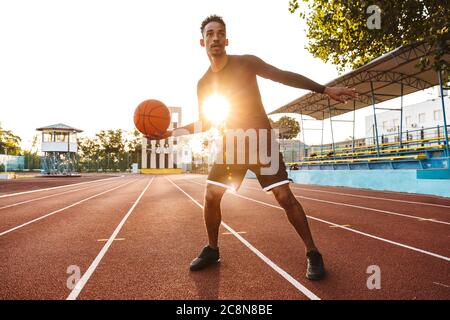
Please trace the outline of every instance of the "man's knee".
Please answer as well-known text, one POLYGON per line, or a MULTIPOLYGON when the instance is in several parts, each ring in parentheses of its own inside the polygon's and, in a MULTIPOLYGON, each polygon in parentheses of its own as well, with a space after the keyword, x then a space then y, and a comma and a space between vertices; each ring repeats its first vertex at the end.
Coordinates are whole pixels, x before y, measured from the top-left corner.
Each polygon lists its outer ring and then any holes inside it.
POLYGON ((287 209, 291 208, 296 205, 297 201, 288 186, 282 186, 272 189, 272 191, 276 199, 280 205, 281 206, 285 209, 287 209))
POLYGON ((221 200, 226 189, 222 188, 222 187, 210 184, 207 184, 205 195, 205 204, 209 206, 216 206, 220 205, 221 200))

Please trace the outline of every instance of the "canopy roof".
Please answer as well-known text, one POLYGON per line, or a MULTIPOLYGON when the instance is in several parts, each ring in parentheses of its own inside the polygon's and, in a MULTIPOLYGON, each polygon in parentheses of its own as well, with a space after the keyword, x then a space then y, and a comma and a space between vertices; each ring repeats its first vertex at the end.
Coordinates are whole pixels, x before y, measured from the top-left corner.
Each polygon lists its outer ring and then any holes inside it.
POLYGON ((55 130, 59 131, 76 132, 83 132, 83 130, 77 129, 73 127, 60 123, 52 125, 50 125, 45 127, 41 127, 36 129, 38 131, 42 131, 55 130))
MULTIPOLYGON (((328 98, 325 94, 313 93, 308 93, 289 103, 269 113, 271 114, 282 113, 297 113, 313 117, 318 121, 353 111, 354 105, 356 110, 372 105, 371 83, 373 88, 375 104, 401 96, 401 84, 403 84, 403 96, 414 92, 438 85, 439 83, 437 72, 431 66, 434 60, 435 47, 423 42, 402 46, 373 60, 357 69, 347 73, 327 83, 326 86, 343 86, 354 87, 359 94, 354 103, 350 101, 346 104, 330 100, 330 111, 328 107, 328 98), (423 70, 418 67, 419 62, 422 57, 428 57, 431 61, 430 66, 423 70)), ((450 54, 446 53, 442 58, 445 62, 450 60, 450 54)))

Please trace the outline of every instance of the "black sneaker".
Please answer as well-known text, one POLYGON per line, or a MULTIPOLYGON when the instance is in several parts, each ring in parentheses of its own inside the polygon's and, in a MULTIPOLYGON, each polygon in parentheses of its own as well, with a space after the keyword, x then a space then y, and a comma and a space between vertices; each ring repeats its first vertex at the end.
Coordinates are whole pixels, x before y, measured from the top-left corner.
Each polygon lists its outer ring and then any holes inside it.
POLYGON ((306 277, 310 280, 319 280, 323 278, 325 274, 324 265, 323 261, 322 256, 318 251, 311 251, 307 253, 307 270, 306 277))
POLYGON ((213 249, 208 245, 209 246, 205 246, 199 256, 191 262, 190 266, 190 270, 193 271, 198 271, 216 263, 220 262, 219 249, 213 249))

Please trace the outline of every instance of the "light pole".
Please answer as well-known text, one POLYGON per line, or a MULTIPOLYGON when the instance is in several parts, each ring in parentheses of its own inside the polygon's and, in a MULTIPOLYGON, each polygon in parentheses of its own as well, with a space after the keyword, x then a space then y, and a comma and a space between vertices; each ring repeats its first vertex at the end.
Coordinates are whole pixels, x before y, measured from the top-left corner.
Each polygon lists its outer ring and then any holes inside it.
POLYGON ((70 133, 76 134, 75 133, 77 132, 74 130, 70 131, 68 131, 68 136, 67 141, 68 139, 67 143, 68 141, 67 148, 68 146, 67 151, 67 173, 71 172, 70 171, 70 161, 71 163, 70 158, 71 158, 70 155, 70 133))
POLYGON ((67 174, 69 170, 70 156, 70 131, 68 131, 68 142, 67 147, 68 145, 67 154, 67 174))

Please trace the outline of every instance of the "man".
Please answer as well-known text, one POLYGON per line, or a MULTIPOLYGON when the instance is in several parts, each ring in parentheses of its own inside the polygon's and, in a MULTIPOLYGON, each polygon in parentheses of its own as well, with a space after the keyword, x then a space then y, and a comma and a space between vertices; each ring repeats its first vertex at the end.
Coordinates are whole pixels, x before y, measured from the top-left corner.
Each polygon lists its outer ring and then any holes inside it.
MULTIPOLYGON (((271 126, 262 103, 256 77, 259 76, 294 87, 326 94, 331 98, 345 103, 346 97, 357 97, 354 89, 335 87, 326 87, 298 74, 280 70, 266 63, 256 56, 246 55, 239 56, 227 54, 225 48, 228 44, 228 40, 226 36, 226 25, 221 17, 213 15, 206 18, 201 25, 202 38, 199 43, 205 48, 210 62, 210 67, 198 83, 197 90, 200 118, 202 125, 202 131, 208 130, 213 124, 205 116, 205 109, 203 104, 208 97, 215 94, 219 94, 227 99, 231 107, 225 122, 226 129, 261 130, 270 130, 271 126)), ((255 163, 248 163, 249 152, 246 144, 246 163, 215 163, 208 176, 204 204, 204 218, 208 236, 209 244, 205 246, 198 257, 191 262, 190 271, 198 271, 218 262, 220 258, 218 244, 218 233, 221 221, 221 199, 228 188, 237 189, 243 180, 248 168, 254 172, 264 190, 272 192, 278 202, 285 211, 290 222, 305 243, 307 260, 307 270, 306 277, 311 280, 318 280, 324 277, 325 271, 322 257, 313 240, 303 208, 292 193, 289 187, 289 181, 282 156, 277 151, 277 170, 271 174, 263 174, 261 169, 265 166, 259 161, 255 163)), ((173 131, 169 131, 161 135, 148 137, 150 139, 163 139, 172 135, 176 136, 188 133, 194 133, 195 124, 191 124, 173 131)), ((217 106, 215 112, 220 113, 221 106, 217 106)), ((266 147, 271 153, 271 145, 262 145, 266 147)))

